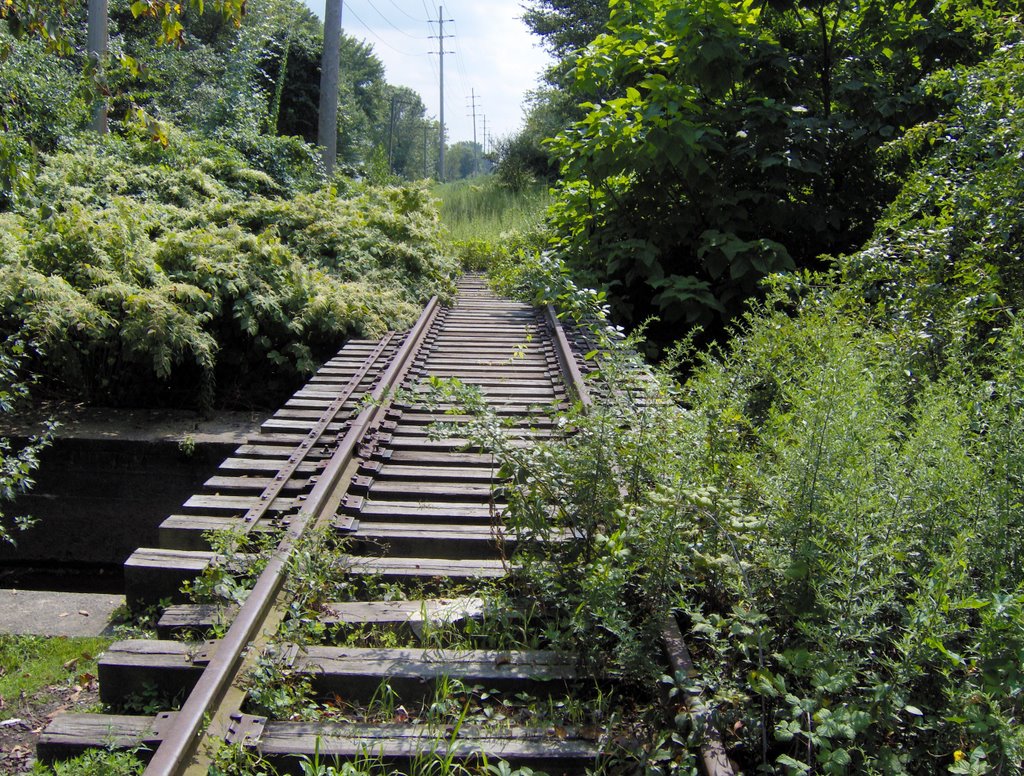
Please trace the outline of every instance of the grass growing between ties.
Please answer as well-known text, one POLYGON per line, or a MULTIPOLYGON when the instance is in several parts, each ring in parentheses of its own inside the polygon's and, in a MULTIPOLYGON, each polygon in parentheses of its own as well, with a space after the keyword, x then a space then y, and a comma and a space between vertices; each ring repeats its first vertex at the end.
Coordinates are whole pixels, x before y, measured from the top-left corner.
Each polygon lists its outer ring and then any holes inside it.
POLYGON ((205 538, 215 556, 214 560, 206 566, 201 574, 193 580, 187 580, 181 589, 194 603, 212 603, 226 605, 243 603, 280 540, 279 531, 255 531, 247 532, 241 529, 226 529, 206 533, 205 538))
POLYGON ((146 763, 133 752, 99 750, 92 750, 77 757, 64 761, 53 763, 50 767, 36 763, 31 773, 35 776, 137 776, 143 773, 146 763))

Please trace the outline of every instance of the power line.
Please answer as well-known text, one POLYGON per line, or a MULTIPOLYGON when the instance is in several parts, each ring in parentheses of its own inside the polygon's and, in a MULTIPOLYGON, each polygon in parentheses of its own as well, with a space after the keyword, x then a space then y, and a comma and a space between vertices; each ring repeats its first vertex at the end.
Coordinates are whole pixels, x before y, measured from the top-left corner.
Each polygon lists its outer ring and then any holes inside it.
POLYGON ((428 19, 428 23, 431 23, 433 19, 438 13, 438 9, 436 4, 434 0, 430 0, 433 13, 428 8, 425 0, 421 0, 421 4, 428 19))
POLYGON ((416 36, 398 27, 375 6, 372 0, 367 0, 368 3, 373 10, 392 28, 401 34, 413 39, 420 40, 425 40, 426 38, 422 36, 416 36))
MULTIPOLYGON (((472 90, 469 82, 468 72, 463 59, 460 46, 455 46, 456 65, 464 95, 472 90)), ((455 36, 459 35, 457 24, 453 20, 453 26, 455 30, 455 36)))
MULTIPOLYGON (((402 8, 393 0, 389 0, 392 6, 396 8, 400 12, 410 19, 417 22, 422 22, 423 20, 412 15, 402 8)), ((426 12, 426 8, 424 4, 424 9, 426 12)))
POLYGON ((397 48, 385 40, 364 22, 352 8, 351 3, 346 7, 346 11, 358 21, 365 31, 376 39, 376 40, 392 50, 404 56, 414 57, 419 55, 403 51, 397 48))

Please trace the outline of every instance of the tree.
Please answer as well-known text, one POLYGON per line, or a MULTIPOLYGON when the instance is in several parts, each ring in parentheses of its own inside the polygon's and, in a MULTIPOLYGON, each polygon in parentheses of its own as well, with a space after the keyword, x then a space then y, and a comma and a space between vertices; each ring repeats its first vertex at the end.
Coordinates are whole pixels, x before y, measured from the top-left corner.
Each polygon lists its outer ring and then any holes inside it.
POLYGON ((524 126, 514 135, 499 139, 496 145, 496 175, 514 188, 531 178, 553 183, 557 177, 557 165, 545 140, 559 134, 569 123, 571 116, 581 117, 582 113, 573 105, 571 95, 565 91, 549 87, 536 90, 528 96, 528 105, 524 126))
POLYGON ((380 128, 379 142, 387 148, 392 173, 406 179, 418 179, 423 177, 424 162, 423 131, 426 109, 419 94, 407 87, 389 85, 387 89, 390 108, 385 125, 380 128))
POLYGON ((605 0, 532 0, 524 12, 523 20, 533 33, 543 38, 547 48, 558 60, 563 60, 584 47, 601 32, 609 17, 609 3, 605 0))
POLYGON ((445 180, 451 181, 470 177, 476 172, 476 162, 482 152, 480 144, 469 141, 459 141, 447 147, 446 152, 446 163, 445 180))
POLYGON ((620 319, 636 323, 654 313, 662 318, 661 336, 678 336, 680 324, 718 325, 739 311, 765 275, 798 266, 815 266, 819 254, 852 251, 869 236, 876 217, 893 192, 877 168, 876 149, 936 109, 917 86, 930 71, 978 54, 986 45, 985 29, 994 12, 979 13, 972 3, 871 3, 705 0, 612 0, 608 28, 576 60, 572 90, 586 112, 553 142, 563 181, 553 213, 559 248, 589 283, 606 286, 620 319))

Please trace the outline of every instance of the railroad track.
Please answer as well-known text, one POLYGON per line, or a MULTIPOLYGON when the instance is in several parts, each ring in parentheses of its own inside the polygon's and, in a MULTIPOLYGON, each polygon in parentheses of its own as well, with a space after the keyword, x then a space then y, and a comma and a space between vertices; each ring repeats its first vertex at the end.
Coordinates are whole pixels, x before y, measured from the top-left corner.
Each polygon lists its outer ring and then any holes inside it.
POLYGON ((159 638, 116 641, 99 660, 100 699, 111 708, 166 705, 158 713, 61 715, 52 721, 37 744, 41 761, 60 760, 92 747, 135 748, 150 759, 146 774, 204 773, 224 743, 258 755, 283 770, 298 770, 299 757, 353 760, 404 767, 431 759, 479 762, 502 760, 553 773, 581 772, 599 756, 599 735, 570 727, 587 716, 579 710, 562 720, 534 714, 532 706, 563 709, 581 681, 571 656, 505 643, 485 635, 481 620, 506 621, 488 605, 489 593, 511 571, 503 551, 516 537, 501 534, 492 486, 496 474, 491 457, 457 439, 438 439, 430 429, 437 420, 452 420, 422 398, 424 377, 455 378, 477 387, 497 414, 511 419, 522 438, 555 433, 540 406, 567 402, 585 393, 571 346, 552 313, 495 297, 477 277, 462 280, 457 304, 445 309, 432 299, 411 331, 375 342, 351 341, 263 425, 260 436, 240 447, 215 476, 160 527, 160 547, 139 549, 125 564, 126 596, 133 611, 160 606, 159 638), (282 716, 253 712, 255 690, 265 680, 301 686, 320 711, 282 716), (318 601, 311 617, 293 605, 317 585, 348 592, 346 600, 318 601), (190 602, 180 591, 206 584, 235 595, 235 604, 190 602), (243 594, 235 572, 251 577, 243 594))

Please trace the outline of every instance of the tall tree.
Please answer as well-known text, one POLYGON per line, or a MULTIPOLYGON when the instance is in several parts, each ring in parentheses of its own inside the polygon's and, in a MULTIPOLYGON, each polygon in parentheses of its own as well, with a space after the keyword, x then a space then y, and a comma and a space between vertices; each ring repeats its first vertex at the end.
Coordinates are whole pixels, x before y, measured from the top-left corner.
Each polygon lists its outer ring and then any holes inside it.
POLYGON ((605 0, 531 0, 524 13, 523 20, 533 33, 541 37, 546 47, 559 61, 570 59, 601 32, 609 17, 609 3, 605 0))
POLYGON ((767 5, 753 0, 612 0, 608 28, 576 60, 571 89, 587 113, 559 136, 553 147, 560 161, 563 181, 554 214, 561 250, 591 282, 608 287, 620 318, 635 322, 659 314, 665 336, 678 335, 680 323, 714 324, 738 312, 766 273, 816 262, 818 255, 853 250, 863 242, 891 192, 877 167, 876 149, 936 108, 917 86, 930 71, 978 55, 985 45, 984 25, 995 10, 980 10, 975 2, 901 0, 852 5, 838 0, 785 0, 767 5))

